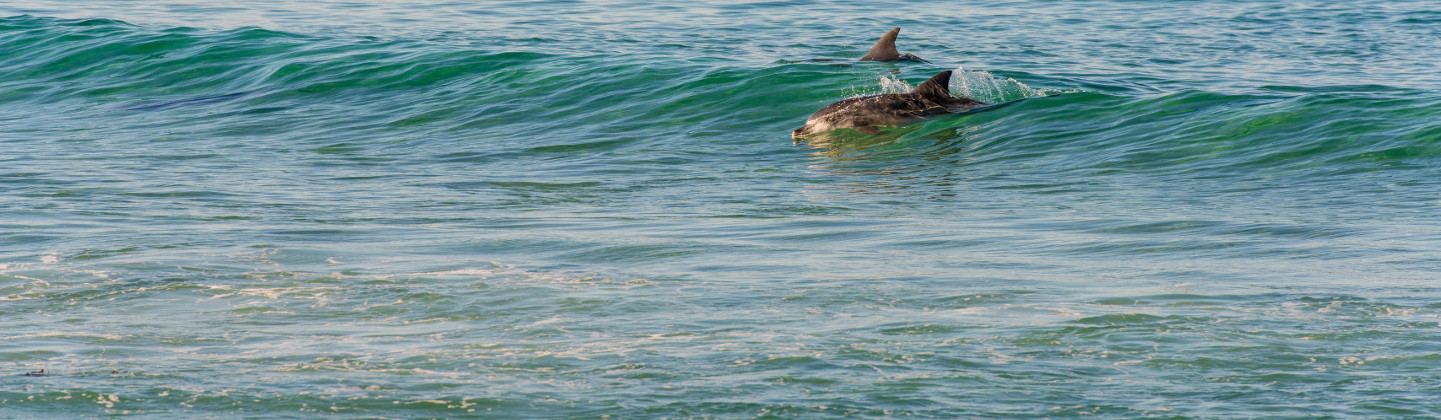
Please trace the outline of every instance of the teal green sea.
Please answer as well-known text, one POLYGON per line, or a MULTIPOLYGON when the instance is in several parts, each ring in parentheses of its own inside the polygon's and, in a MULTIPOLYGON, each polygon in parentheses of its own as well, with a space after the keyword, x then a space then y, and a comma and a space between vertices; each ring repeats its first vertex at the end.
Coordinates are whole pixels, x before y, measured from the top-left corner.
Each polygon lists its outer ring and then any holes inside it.
POLYGON ((33 0, 0 4, 0 418, 1072 418, 1441 418, 1441 70, 1441 8, 1428 1, 1009 1, 1005 2, 805 1, 262 1, 166 0, 147 2, 33 0), (956 71, 951 92, 1006 106, 931 119, 873 136, 842 130, 793 142, 789 133, 828 103, 862 95, 902 92, 945 69, 956 71), (855 62, 891 27, 902 27, 898 48, 928 62, 855 62))

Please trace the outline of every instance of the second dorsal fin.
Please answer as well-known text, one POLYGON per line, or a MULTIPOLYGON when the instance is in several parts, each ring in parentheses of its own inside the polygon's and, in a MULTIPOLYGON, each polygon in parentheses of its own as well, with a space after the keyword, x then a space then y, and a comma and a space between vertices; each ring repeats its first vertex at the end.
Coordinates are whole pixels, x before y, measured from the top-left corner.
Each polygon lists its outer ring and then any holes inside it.
POLYGON ((896 48, 895 44, 900 28, 897 27, 892 29, 882 36, 879 40, 860 61, 883 61, 894 60, 901 57, 901 56, 896 48))
POLYGON ((919 94, 926 97, 940 97, 949 98, 954 97, 950 94, 949 87, 949 81, 953 71, 943 71, 924 82, 915 88, 911 93, 919 94))

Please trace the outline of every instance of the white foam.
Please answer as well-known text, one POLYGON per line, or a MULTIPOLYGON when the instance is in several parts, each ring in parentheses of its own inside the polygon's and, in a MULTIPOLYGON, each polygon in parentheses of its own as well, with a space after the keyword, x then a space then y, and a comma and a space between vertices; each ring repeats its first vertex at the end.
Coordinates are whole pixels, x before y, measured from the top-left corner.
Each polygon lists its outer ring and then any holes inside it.
POLYGON ((82 337, 99 338, 111 340, 122 340, 126 336, 115 334, 105 334, 85 332, 51 332, 47 333, 31 334, 4 337, 0 337, 0 340, 25 339, 30 338, 65 337, 82 337))
POLYGON ((529 324, 520 326, 520 328, 527 328, 534 327, 551 324, 563 321, 563 318, 559 315, 554 315, 553 317, 543 320, 539 321, 529 324))

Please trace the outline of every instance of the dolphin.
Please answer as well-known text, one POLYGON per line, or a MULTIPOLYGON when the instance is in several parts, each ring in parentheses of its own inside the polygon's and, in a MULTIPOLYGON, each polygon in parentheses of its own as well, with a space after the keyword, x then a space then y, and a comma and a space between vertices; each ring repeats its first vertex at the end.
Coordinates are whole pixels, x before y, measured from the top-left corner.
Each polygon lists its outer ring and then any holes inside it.
POLYGON ((892 29, 885 34, 880 39, 859 61, 887 61, 916 60, 929 63, 930 62, 911 54, 900 54, 896 48, 895 43, 901 28, 897 27, 892 29))
POLYGON ((908 93, 875 95, 848 99, 833 103, 812 114, 804 126, 793 131, 792 138, 796 139, 811 134, 843 128, 849 128, 858 132, 871 135, 885 134, 875 126, 894 126, 923 119, 930 116, 957 112, 961 112, 988 105, 968 98, 958 98, 951 95, 948 87, 952 71, 944 71, 924 82, 908 93))

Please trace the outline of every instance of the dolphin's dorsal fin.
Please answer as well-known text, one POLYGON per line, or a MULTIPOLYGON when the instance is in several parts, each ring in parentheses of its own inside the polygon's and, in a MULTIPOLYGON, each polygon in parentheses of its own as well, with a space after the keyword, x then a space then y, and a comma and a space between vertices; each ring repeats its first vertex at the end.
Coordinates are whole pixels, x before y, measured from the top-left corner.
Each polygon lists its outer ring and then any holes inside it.
POLYGON ((949 89, 949 81, 953 71, 943 71, 924 82, 915 88, 911 93, 919 94, 926 97, 937 97, 952 98, 949 89))
POLYGON ((892 29, 882 36, 879 40, 860 61, 882 61, 893 60, 901 57, 896 48, 895 44, 900 28, 897 27, 892 29))

